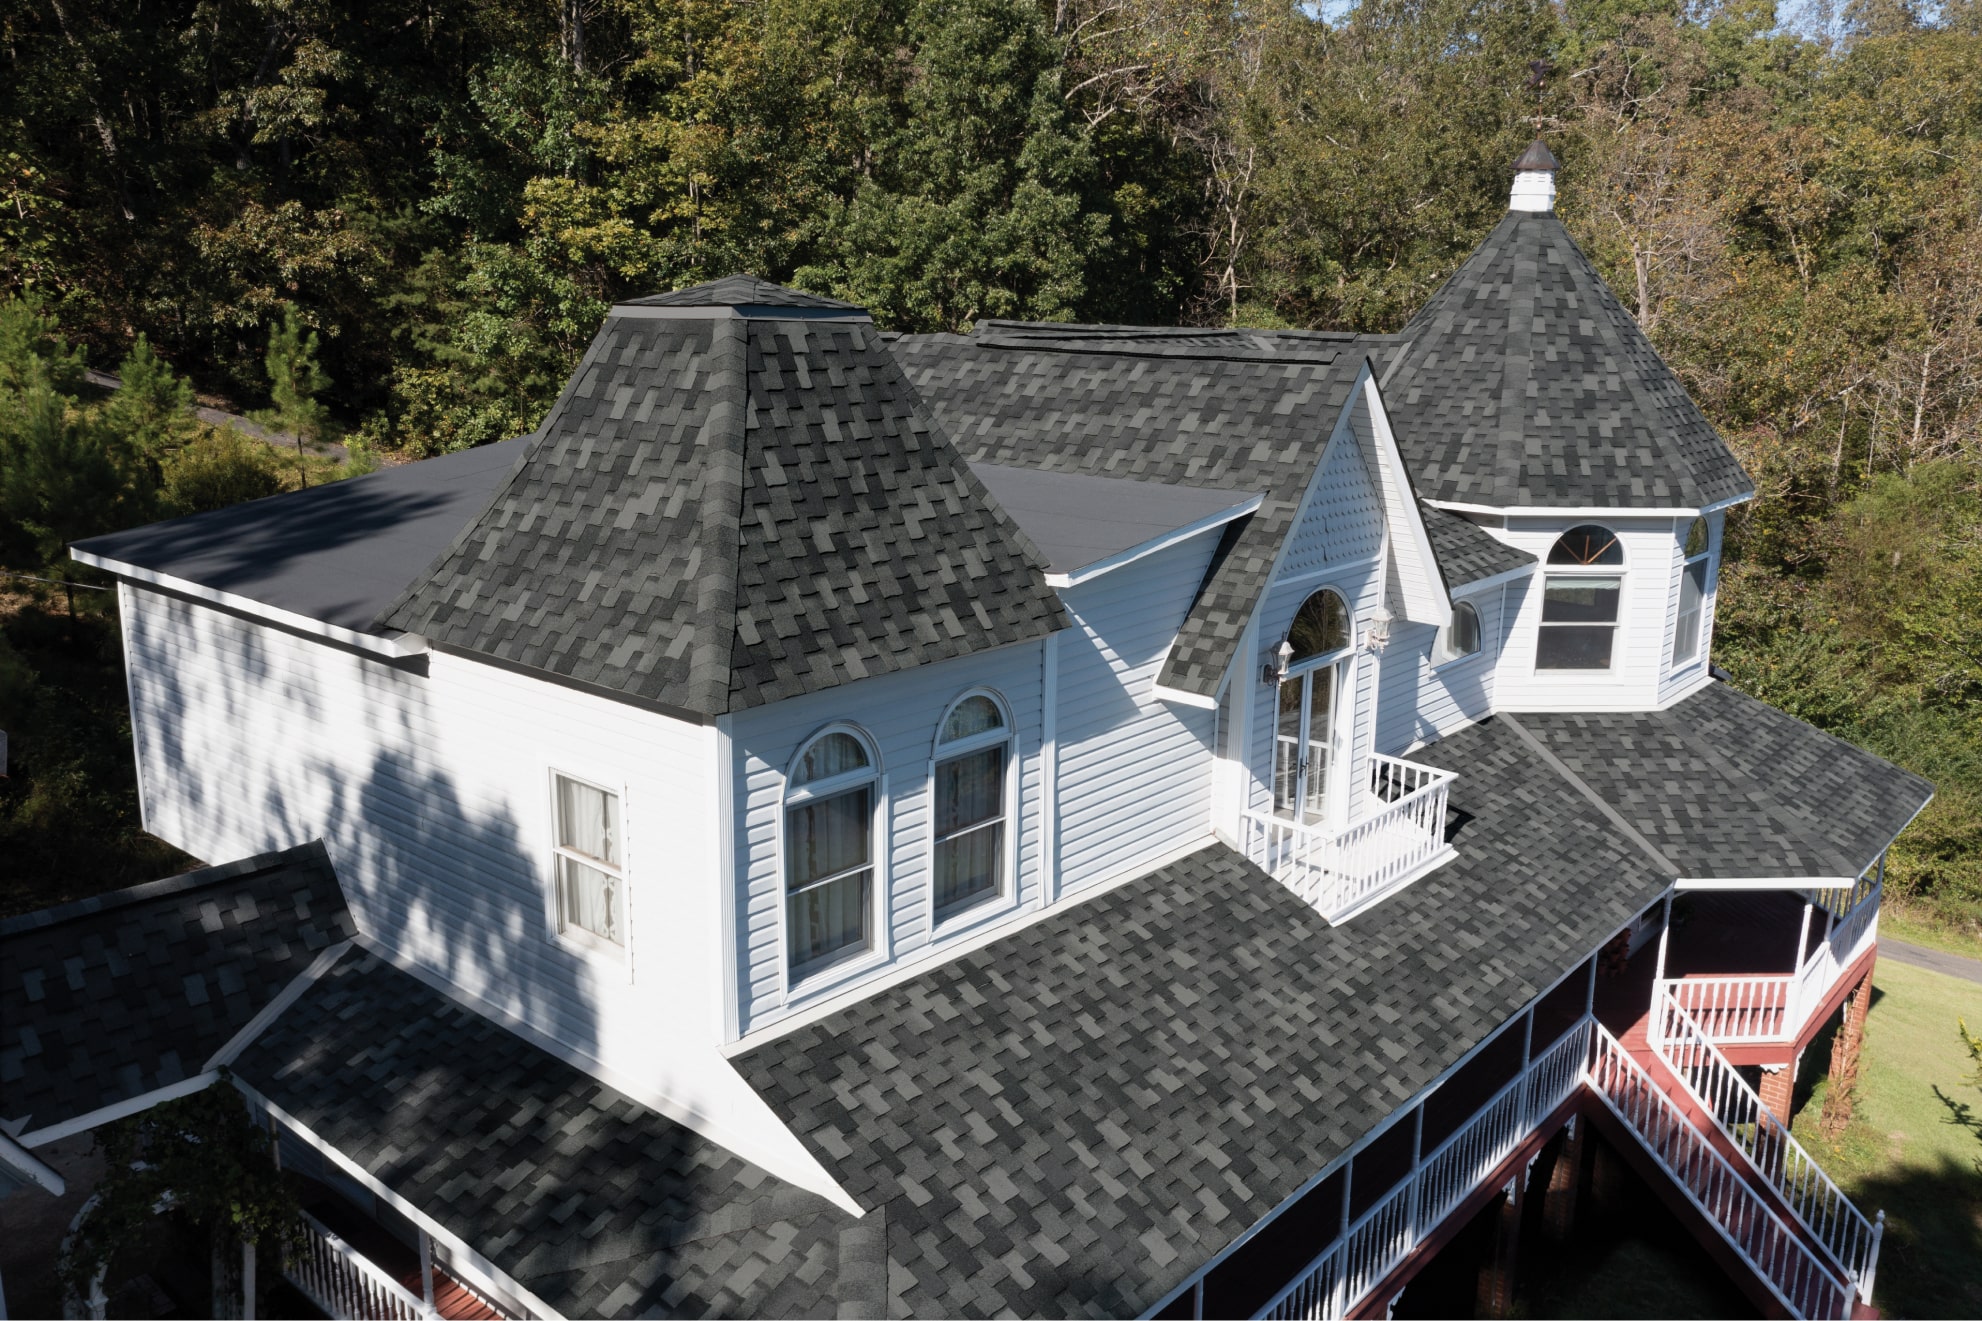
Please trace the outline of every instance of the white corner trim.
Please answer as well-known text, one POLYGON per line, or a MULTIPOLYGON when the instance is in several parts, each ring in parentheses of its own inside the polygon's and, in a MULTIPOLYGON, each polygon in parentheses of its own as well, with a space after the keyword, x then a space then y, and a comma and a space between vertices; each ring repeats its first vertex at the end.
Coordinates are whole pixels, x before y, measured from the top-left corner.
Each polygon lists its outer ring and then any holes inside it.
POLYGON ((362 1167, 243 1080, 234 1077, 234 1086, 307 1144, 344 1171, 350 1177, 454 1252, 467 1257, 473 1270, 499 1283, 499 1292, 511 1293, 541 1318, 558 1318, 562 1315, 493 1264, 474 1247, 378 1180, 362 1167))
POLYGON ((291 630, 331 640, 386 659, 398 660, 427 653, 427 642, 411 634, 380 635, 361 632, 308 617, 170 575, 72 548, 70 554, 75 561, 113 574, 122 579, 152 586, 268 621, 291 630))
POLYGON ((231 1065, 244 1049, 284 1012, 352 946, 352 941, 344 940, 326 947, 303 971, 298 974, 259 1012, 206 1061, 203 1072, 212 1072, 231 1065))
POLYGON ((60 1197, 66 1193, 66 1183, 59 1173, 29 1152, 12 1138, 0 1133, 0 1164, 9 1167, 55 1196, 60 1197))
POLYGON ((1152 683, 1152 693, 1158 698, 1165 701, 1199 708, 1215 710, 1218 706, 1218 699, 1165 686, 1159 683, 1152 683))
MULTIPOLYGON (((500 1006, 361 936, 357 944, 367 952, 421 982, 442 996, 486 1018, 561 1061, 619 1091, 652 1111, 702 1136, 788 1182, 826 1198, 857 1218, 866 1215, 866 1209, 852 1197, 814 1156, 806 1178, 794 1169, 793 1162, 759 1142, 735 1134, 718 1118, 679 1103, 645 1085, 623 1075, 530 1024, 500 1006)), ((742 1053, 732 1048, 727 1054, 742 1053)))
POLYGON ((161 1103, 183 1097, 205 1089, 219 1079, 219 1071, 209 1071, 184 1079, 177 1083, 153 1090, 56 1124, 21 1134, 16 1140, 22 1147, 33 1148, 92 1129, 101 1125, 139 1113, 161 1103))
POLYGON ((1065 573, 1050 572, 1045 576, 1048 585, 1057 589, 1077 586, 1141 559, 1257 511, 1263 502, 1263 494, 1255 494, 1240 503, 1112 555, 1065 573))

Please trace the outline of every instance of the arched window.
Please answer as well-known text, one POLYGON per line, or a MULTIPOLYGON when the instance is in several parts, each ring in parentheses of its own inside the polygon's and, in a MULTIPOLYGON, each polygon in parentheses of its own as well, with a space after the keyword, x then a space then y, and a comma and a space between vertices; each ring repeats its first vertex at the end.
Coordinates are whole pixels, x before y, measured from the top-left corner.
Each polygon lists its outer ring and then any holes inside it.
POLYGON ((1350 614, 1344 599, 1332 589, 1324 588, 1309 596, 1294 617, 1286 639, 1293 651, 1287 660, 1289 666, 1346 649, 1351 644, 1350 614))
POLYGON ((1589 524, 1573 527, 1556 540, 1548 554, 1536 668, 1558 670, 1607 670, 1611 668, 1620 607, 1622 576, 1612 571, 1624 565, 1623 549, 1615 533, 1599 525, 1589 524))
POLYGON ((1675 669, 1696 659, 1700 649, 1705 591, 1709 567, 1711 534, 1707 520, 1696 516, 1689 525, 1684 544, 1684 561, 1680 573, 1678 606, 1671 666, 1675 669))
POLYGON ((1439 658, 1441 663, 1477 654, 1482 646, 1480 620, 1475 606, 1465 602, 1453 602, 1451 621, 1443 631, 1440 639, 1439 658))
POLYGON ((1011 761, 1011 724, 995 698, 979 693, 966 696, 949 710, 940 728, 934 772, 934 805, 932 879, 935 918, 937 923, 1007 893, 1009 805, 1007 801, 1007 771, 1011 761))
POLYGON ((797 758, 789 783, 785 814, 786 925, 789 965, 795 979, 873 949, 876 847, 874 838, 879 781, 877 760, 864 740, 845 730, 831 730, 816 737, 797 758))

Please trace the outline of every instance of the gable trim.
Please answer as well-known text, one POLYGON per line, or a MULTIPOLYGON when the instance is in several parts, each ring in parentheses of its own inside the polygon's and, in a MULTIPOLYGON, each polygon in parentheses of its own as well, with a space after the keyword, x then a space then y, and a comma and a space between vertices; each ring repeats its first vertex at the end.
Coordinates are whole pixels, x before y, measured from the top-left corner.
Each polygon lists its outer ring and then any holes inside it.
POLYGON ((1418 496, 1398 449, 1372 363, 1366 358, 1362 383, 1369 412, 1377 462, 1377 494, 1390 530, 1391 561, 1399 568, 1401 606, 1406 619, 1443 628, 1451 622, 1451 600, 1418 507, 1418 496), (1411 584, 1403 579, 1407 569, 1428 596, 1430 618, 1413 618, 1411 584), (1393 508, 1392 499, 1402 499, 1403 509, 1393 508))

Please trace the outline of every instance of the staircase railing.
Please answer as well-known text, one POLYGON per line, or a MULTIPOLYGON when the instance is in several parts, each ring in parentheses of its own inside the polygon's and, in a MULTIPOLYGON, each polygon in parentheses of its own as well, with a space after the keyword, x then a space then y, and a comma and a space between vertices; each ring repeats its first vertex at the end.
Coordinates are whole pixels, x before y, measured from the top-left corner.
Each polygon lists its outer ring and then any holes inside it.
POLYGON ((1825 1247, 1843 1270, 1856 1282, 1860 1297, 1869 1304, 1883 1232, 1883 1215, 1877 1223, 1868 1220, 1750 1088, 1685 1008, 1661 991, 1655 991, 1648 1036, 1651 1045, 1699 1106, 1781 1198, 1784 1204, 1825 1247))
POLYGON ((421 1321, 434 1315, 421 1297, 411 1292, 370 1259, 350 1246, 306 1211, 301 1214, 303 1233, 284 1264, 284 1275, 322 1311, 343 1321, 421 1321))
POLYGON ((1601 1024, 1596 1024, 1588 1076, 1592 1088, 1616 1117, 1636 1134, 1647 1151, 1730 1246, 1753 1267, 1765 1286, 1791 1316, 1817 1318, 1847 1318, 1852 1314, 1853 1290, 1837 1267, 1812 1252, 1795 1229, 1786 1223, 1601 1024))

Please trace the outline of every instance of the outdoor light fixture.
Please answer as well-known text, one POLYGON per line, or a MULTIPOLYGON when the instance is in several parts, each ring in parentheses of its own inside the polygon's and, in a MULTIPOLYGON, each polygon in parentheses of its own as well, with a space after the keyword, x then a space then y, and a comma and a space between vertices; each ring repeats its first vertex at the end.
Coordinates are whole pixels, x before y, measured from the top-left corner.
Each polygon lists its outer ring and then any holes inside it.
POLYGON ((1367 619, 1364 632, 1365 647, 1372 652, 1380 654, 1390 641, 1393 616, 1387 609, 1380 607, 1367 619))
POLYGON ((1263 667, 1262 682, 1268 685, 1276 685, 1285 680, 1294 650, 1290 641, 1284 639, 1272 653, 1274 659, 1263 667))

